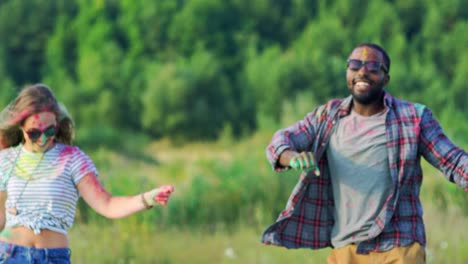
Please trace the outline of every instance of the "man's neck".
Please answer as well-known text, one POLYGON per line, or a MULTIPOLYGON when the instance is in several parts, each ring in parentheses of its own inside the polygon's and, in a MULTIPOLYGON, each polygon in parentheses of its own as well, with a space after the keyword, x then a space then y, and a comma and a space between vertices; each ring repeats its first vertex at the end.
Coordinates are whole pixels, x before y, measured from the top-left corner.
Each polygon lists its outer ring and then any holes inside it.
POLYGON ((384 110, 385 108, 384 104, 382 99, 371 104, 366 104, 368 105, 361 104, 353 100, 353 111, 362 116, 371 116, 376 114, 384 110))

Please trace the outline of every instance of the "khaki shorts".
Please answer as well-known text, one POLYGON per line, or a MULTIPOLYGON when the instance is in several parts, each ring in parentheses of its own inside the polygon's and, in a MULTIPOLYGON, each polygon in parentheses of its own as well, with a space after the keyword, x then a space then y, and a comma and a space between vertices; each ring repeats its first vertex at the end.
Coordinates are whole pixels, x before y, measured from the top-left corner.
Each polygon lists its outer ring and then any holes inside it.
POLYGON ((384 264, 388 263, 395 264, 425 264, 425 249, 420 244, 415 242, 408 246, 396 247, 388 251, 380 252, 371 252, 365 255, 356 253, 357 245, 353 244, 340 248, 333 249, 327 259, 327 264, 384 264))

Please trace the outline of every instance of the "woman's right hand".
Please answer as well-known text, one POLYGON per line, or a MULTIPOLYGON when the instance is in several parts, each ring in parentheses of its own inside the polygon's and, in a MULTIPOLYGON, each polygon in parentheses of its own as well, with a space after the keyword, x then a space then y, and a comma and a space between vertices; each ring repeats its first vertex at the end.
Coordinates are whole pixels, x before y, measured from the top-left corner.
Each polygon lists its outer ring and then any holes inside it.
POLYGON ((164 185, 162 186, 154 189, 143 194, 143 197, 148 205, 150 206, 154 206, 155 204, 159 204, 163 206, 167 204, 171 194, 174 192, 174 187, 171 185, 164 185))

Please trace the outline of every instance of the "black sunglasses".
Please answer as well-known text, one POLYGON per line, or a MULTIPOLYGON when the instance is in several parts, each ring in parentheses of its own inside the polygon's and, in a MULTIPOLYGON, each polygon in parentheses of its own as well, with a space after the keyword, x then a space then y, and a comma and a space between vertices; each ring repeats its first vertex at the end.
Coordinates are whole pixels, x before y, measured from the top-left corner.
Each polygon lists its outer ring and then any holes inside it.
POLYGON ((349 59, 347 62, 347 66, 350 70, 354 71, 358 71, 361 67, 365 66, 367 70, 371 72, 376 73, 381 69, 386 73, 388 73, 388 69, 386 65, 383 63, 375 61, 363 61, 355 59, 349 59))
POLYGON ((46 138, 48 138, 56 135, 57 131, 57 127, 55 126, 51 126, 43 130, 35 129, 31 129, 25 132, 32 141, 34 141, 38 140, 41 136, 43 133, 46 138))

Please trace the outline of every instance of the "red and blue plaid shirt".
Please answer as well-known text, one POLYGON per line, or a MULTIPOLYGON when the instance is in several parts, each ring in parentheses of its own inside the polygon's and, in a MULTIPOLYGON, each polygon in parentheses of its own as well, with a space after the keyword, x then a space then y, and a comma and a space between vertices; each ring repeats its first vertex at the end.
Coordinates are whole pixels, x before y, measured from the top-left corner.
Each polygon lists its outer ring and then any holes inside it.
MULTIPOLYGON (((444 173, 447 179, 457 184, 468 191, 468 154, 449 140, 443 132, 439 124, 432 116, 432 111, 420 104, 412 103, 395 98, 386 92, 384 98, 385 107, 389 109, 386 120, 386 132, 388 156, 391 176, 395 187, 386 201, 383 209, 378 215, 369 231, 369 239, 358 244, 357 253, 367 253, 371 251, 385 251, 397 246, 404 246, 416 241, 425 246, 426 242, 422 207, 419 199, 420 189, 423 177, 420 161, 422 156, 430 163, 444 173)), ((267 228, 262 237, 262 243, 294 248, 317 248, 331 247, 331 231, 334 224, 334 201, 326 154, 327 147, 333 127, 339 119, 350 113, 352 98, 350 96, 344 99, 334 99, 316 109, 294 125, 276 132, 266 150, 268 160, 276 171, 288 170, 290 167, 281 167, 278 162, 280 154, 287 149, 299 152, 313 151, 322 175, 318 177, 311 173, 303 172, 298 183, 293 190, 286 206, 274 224, 267 228)))

